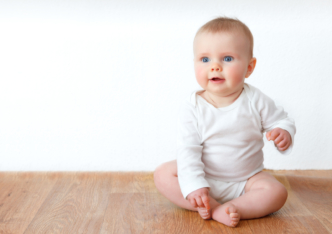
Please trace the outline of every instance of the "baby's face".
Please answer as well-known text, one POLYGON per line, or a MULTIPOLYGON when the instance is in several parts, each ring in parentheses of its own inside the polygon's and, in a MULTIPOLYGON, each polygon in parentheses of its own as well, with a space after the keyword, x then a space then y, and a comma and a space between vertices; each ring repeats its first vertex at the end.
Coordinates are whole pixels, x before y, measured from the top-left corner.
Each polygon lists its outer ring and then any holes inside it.
POLYGON ((250 53, 250 44, 248 39, 240 32, 204 33, 204 32, 196 36, 194 43, 194 63, 196 79, 200 86, 209 93, 222 97, 228 96, 240 90, 242 90, 245 78, 249 77, 248 67, 251 61, 250 53), (219 78, 219 81, 214 79, 219 78))

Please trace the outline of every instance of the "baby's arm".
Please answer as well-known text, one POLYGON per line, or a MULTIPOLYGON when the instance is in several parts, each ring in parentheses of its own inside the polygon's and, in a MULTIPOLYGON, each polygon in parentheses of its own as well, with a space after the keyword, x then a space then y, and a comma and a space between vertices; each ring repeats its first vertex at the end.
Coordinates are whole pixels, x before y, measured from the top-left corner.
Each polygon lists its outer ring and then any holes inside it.
POLYGON ((267 131, 266 137, 268 141, 272 140, 275 144, 278 149, 278 150, 283 151, 287 150, 290 145, 291 145, 292 141, 292 140, 291 136, 289 132, 283 129, 279 128, 276 128, 272 130, 268 132, 267 131))
POLYGON ((198 122, 196 116, 196 112, 195 107, 185 102, 180 108, 178 119, 177 132, 177 159, 178 179, 181 191, 184 198, 188 200, 188 195, 194 192, 193 197, 193 204, 199 205, 202 200, 202 194, 198 192, 201 189, 210 187, 209 183, 205 179, 204 163, 202 161, 202 151, 203 147, 201 143, 201 137, 198 130, 198 122))
POLYGON ((290 118, 281 106, 276 106, 275 102, 269 97, 263 93, 258 89, 250 85, 254 94, 253 97, 253 102, 257 109, 259 113, 261 118, 262 130, 267 132, 266 136, 268 140, 273 140, 278 149, 280 153, 285 155, 289 154, 292 150, 294 142, 294 138, 296 130, 294 119, 290 118))

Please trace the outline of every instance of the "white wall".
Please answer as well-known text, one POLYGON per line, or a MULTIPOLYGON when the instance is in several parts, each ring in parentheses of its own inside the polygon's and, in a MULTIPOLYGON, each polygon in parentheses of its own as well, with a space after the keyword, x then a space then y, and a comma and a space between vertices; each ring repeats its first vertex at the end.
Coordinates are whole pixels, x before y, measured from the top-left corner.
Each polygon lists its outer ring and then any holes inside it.
POLYGON ((255 41, 254 54, 258 60, 256 70, 247 82, 259 88, 283 107, 296 122, 297 130, 294 149, 291 155, 282 156, 268 143, 264 149, 266 169, 332 169, 332 126, 331 122, 332 48, 332 2, 325 0, 267 1, 263 0, 157 1, 113 1, 25 1, 13 0, 0 3, 0 171, 22 170, 51 171, 75 170, 96 171, 133 170, 150 171, 163 162, 175 159, 176 116, 180 102, 193 90, 199 87, 195 80, 192 61, 192 41, 197 29, 206 22, 218 16, 236 17, 246 23, 252 31, 255 41))

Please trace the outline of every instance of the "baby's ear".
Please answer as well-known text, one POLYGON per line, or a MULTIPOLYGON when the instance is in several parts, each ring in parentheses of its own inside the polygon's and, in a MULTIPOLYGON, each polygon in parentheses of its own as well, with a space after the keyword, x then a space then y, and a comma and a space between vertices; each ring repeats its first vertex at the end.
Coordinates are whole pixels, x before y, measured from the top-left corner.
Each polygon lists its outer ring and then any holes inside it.
POLYGON ((253 57, 252 59, 251 57, 251 59, 248 66, 247 72, 245 76, 245 78, 247 78, 252 74, 254 70, 256 65, 257 59, 253 57))

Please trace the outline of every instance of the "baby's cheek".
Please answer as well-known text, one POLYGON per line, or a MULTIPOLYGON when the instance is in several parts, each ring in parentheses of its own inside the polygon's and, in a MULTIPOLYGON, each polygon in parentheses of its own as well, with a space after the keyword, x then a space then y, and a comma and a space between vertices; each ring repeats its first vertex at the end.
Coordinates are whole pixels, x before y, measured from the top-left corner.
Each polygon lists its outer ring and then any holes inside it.
POLYGON ((198 66, 195 66, 195 72, 196 74, 200 74, 202 70, 202 67, 198 66))
POLYGON ((237 68, 235 68, 230 71, 233 82, 236 83, 242 82, 243 78, 244 78, 244 74, 242 70, 237 68))
POLYGON ((195 74, 197 79, 200 80, 203 78, 204 78, 204 69, 201 67, 196 67, 195 70, 195 74))

